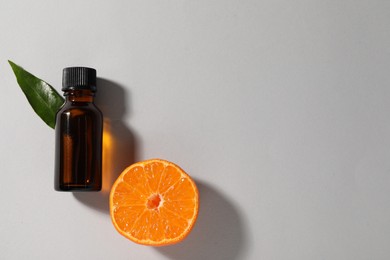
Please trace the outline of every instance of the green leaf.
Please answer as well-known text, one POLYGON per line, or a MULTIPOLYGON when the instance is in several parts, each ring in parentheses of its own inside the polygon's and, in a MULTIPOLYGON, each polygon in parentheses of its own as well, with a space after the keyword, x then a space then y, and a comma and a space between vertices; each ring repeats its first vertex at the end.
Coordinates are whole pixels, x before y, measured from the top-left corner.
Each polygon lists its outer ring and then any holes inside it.
POLYGON ((36 114, 40 116, 43 121, 52 128, 54 129, 55 125, 55 117, 57 112, 64 102, 64 98, 51 86, 49 84, 33 75, 16 64, 9 60, 8 61, 16 77, 18 83, 36 114))

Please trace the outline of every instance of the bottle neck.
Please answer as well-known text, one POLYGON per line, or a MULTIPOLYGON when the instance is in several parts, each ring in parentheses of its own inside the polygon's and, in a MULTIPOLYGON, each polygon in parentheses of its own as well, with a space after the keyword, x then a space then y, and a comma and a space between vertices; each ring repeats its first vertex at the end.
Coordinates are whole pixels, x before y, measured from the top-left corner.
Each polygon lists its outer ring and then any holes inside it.
POLYGON ((67 90, 63 92, 65 93, 64 94, 66 101, 75 102, 93 102, 95 94, 95 93, 90 90, 67 90))

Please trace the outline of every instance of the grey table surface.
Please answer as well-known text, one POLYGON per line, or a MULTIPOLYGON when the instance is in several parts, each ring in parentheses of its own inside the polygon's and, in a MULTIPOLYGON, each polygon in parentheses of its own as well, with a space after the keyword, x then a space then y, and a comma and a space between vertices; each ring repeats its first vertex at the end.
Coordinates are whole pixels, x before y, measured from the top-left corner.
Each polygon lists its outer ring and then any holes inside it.
POLYGON ((208 1, 42 1, 19 1, 1 0, 0 5, 0 81, 1 85, 0 170, 0 254, 2 259, 292 259, 390 259, 390 217, 390 1, 275 0, 253 1, 222 0, 208 1), (54 132, 35 115, 18 87, 8 63, 8 58, 60 89, 62 68, 75 65, 96 67, 99 77, 97 102, 106 116, 105 128, 112 136, 111 164, 106 165, 104 192, 92 194, 58 193, 53 188, 54 132), (179 164, 197 181, 201 196, 201 207, 196 227, 184 243, 168 247, 154 248, 136 245, 119 235, 111 225, 107 203, 110 184, 126 165, 149 158, 163 158, 179 164))

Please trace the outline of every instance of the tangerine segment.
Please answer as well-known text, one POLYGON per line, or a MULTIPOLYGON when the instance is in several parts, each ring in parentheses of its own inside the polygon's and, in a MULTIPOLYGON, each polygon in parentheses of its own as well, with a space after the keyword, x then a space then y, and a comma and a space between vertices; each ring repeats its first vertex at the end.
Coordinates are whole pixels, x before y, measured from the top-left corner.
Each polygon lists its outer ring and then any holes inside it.
POLYGON ((125 169, 115 182, 111 190, 110 197, 110 214, 113 223, 118 232, 127 238, 139 244, 158 246, 176 243, 184 239, 190 232, 197 218, 199 205, 199 195, 194 181, 178 166, 170 162, 159 159, 153 159, 134 164, 125 169))

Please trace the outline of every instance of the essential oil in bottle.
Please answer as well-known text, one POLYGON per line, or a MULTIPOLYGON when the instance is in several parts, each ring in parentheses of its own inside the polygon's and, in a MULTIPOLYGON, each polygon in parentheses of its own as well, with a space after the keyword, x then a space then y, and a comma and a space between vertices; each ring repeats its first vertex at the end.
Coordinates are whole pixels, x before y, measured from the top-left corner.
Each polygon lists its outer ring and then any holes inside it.
POLYGON ((56 140, 55 157, 55 190, 60 191, 100 191, 102 184, 102 142, 103 120, 102 113, 94 103, 94 97, 97 90, 96 85, 96 70, 91 68, 81 67, 71 67, 63 69, 63 85, 62 90, 66 99, 64 104, 57 113, 56 117, 55 136, 56 140))

